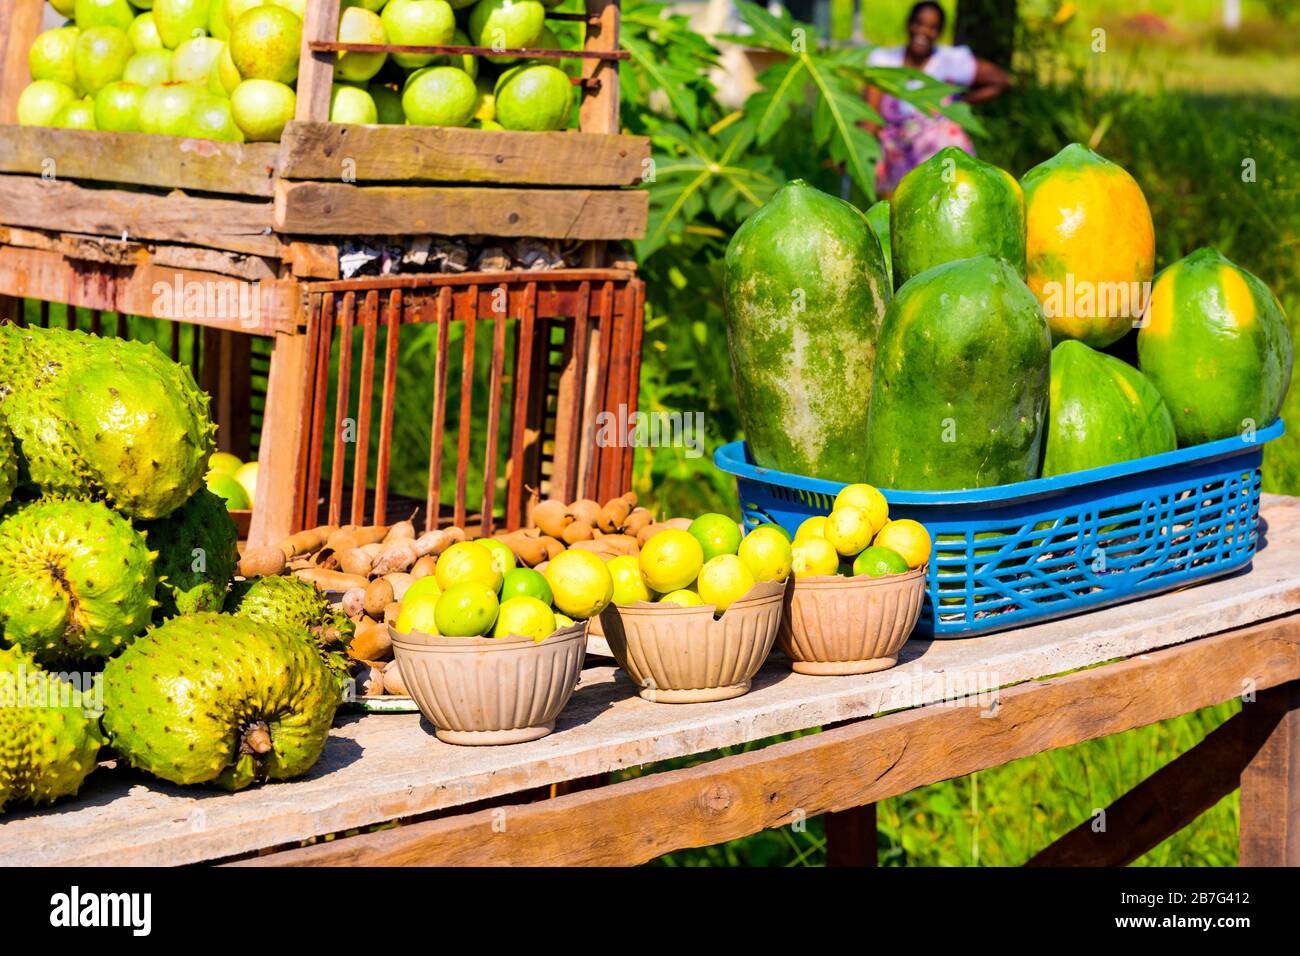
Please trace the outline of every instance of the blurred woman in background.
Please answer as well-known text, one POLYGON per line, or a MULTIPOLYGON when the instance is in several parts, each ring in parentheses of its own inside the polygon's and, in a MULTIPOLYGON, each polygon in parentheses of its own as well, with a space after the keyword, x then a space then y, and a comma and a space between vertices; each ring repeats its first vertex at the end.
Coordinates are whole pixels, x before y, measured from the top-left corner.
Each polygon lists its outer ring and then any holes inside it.
MULTIPOLYGON (((908 44, 903 47, 878 47, 872 50, 867 61, 869 66, 912 67, 937 80, 966 89, 946 102, 958 100, 971 104, 983 103, 999 97, 1011 86, 1007 74, 994 63, 977 58, 967 46, 940 46, 937 42, 945 27, 946 15, 939 3, 926 0, 913 5, 907 20, 908 44)), ((869 123, 862 124, 881 140, 882 157, 877 169, 877 192, 883 198, 891 195, 905 174, 947 146, 955 146, 975 156, 975 149, 966 133, 955 123, 936 112, 928 115, 869 86, 866 99, 884 121, 884 125, 869 123)))

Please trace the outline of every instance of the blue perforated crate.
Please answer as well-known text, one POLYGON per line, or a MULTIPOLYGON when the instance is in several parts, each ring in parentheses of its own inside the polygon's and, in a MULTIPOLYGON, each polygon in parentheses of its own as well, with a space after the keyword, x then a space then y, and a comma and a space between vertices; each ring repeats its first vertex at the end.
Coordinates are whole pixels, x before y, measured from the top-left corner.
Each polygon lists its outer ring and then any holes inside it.
MULTIPOLYGON (((927 578, 927 598, 917 632, 938 637, 963 637, 1059 617, 1152 594, 1228 573, 1249 564, 1256 548, 1263 445, 1284 433, 1280 418, 1258 432, 1097 469, 990 488, 939 492, 884 491, 892 518, 912 518, 924 524, 935 541, 927 578)), ((840 483, 793 475, 753 465, 744 442, 734 442, 716 450, 715 465, 736 477, 746 527, 770 520, 793 532, 806 517, 828 513, 840 483)))

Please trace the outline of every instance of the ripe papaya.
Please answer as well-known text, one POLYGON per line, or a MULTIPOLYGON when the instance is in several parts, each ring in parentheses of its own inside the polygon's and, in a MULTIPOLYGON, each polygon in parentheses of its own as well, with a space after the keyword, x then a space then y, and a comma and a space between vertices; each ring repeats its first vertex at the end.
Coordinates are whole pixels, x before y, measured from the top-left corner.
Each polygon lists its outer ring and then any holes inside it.
POLYGON ((891 289, 893 288, 893 271, 891 246, 890 215, 891 205, 888 200, 881 200, 869 207, 866 213, 867 220, 880 243, 891 289))
POLYGON ((1011 265, 1001 258, 982 256, 942 264, 906 282, 898 291, 887 312, 879 334, 867 434, 867 481, 882 488, 905 490, 939 490, 987 487, 1037 477, 1048 399, 1050 332, 1037 301, 1011 265))
POLYGON ((947 147, 908 173, 899 184, 891 201, 892 271, 896 288, 927 269, 953 260, 988 255, 1006 259, 1023 279, 1026 268, 1025 204, 1020 186, 1010 174, 955 147, 947 147))
POLYGON ((735 233, 725 255, 725 291, 728 343, 742 426, 756 464, 799 474, 849 482, 862 481, 865 459, 863 444, 878 328, 891 295, 880 245, 862 211, 797 179, 783 186, 764 207, 750 216, 735 233))
POLYGON ((1180 445, 1185 446, 1221 439, 1270 423, 1277 416, 1290 383, 1294 355, 1292 339, 1282 307, 1263 281, 1210 248, 1202 248, 1164 269, 1155 282, 1137 339, 1139 366, 1164 398, 1171 414, 1180 445))
POLYGON ((1162 396, 1141 372, 1119 359, 1092 349, 1082 343, 1066 339, 1052 348, 1048 422, 1042 473, 1043 478, 1107 465, 1174 450, 1177 444, 1173 423, 1162 396))
POLYGON ((1066 146, 1056 156, 1030 169, 1021 179, 1026 205, 1028 285, 1041 302, 1055 339, 1073 338, 1100 349, 1120 339, 1141 315, 1154 268, 1154 228, 1148 206, 1139 184, 1121 167, 1078 143, 1066 146))

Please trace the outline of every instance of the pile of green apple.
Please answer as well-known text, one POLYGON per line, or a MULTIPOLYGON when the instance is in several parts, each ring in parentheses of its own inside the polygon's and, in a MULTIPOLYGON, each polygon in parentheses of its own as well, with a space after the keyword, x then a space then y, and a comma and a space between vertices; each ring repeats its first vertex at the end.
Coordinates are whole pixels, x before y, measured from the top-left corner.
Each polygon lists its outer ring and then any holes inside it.
MULTIPOLYGON (((307 0, 49 0, 68 23, 38 35, 28 54, 32 80, 18 100, 18 120, 21 125, 159 134, 227 141, 277 141, 297 108, 295 89, 307 0)), ((344 52, 338 55, 331 104, 332 122, 554 131, 571 125, 574 99, 569 75, 550 61, 515 62, 517 58, 344 52)), ((341 0, 339 41, 419 46, 470 45, 496 49, 560 48, 560 42, 545 24, 545 11, 558 0, 341 0)))
POLYGON ((214 452, 209 459, 209 470, 205 478, 207 490, 225 500, 227 511, 251 510, 255 502, 258 467, 257 461, 244 462, 235 455, 225 452, 214 452))

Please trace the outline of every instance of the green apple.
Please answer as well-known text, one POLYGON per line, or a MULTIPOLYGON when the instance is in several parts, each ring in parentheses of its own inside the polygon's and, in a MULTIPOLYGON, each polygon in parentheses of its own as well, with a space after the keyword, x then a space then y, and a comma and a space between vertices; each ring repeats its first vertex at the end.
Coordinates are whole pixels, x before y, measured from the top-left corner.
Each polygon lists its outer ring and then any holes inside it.
POLYGON ((203 92, 202 88, 190 83, 168 82, 147 89, 141 99, 139 117, 141 131, 159 135, 186 136, 189 114, 203 92))
POLYGON ((254 460, 244 463, 234 474, 234 478, 244 489, 251 504, 256 502, 256 491, 258 471, 258 462, 254 460))
MULTIPOLYGON (((478 57, 471 54, 448 54, 434 56, 428 65, 442 65, 451 66, 462 69, 473 78, 477 79, 479 71, 478 62, 478 57)), ((467 46, 472 45, 469 37, 458 28, 454 33, 450 45, 467 46)))
POLYGON ((538 131, 563 130, 569 125, 573 103, 572 85, 567 74, 558 68, 547 64, 530 63, 515 67, 503 74, 497 84, 495 96, 495 118, 506 130, 538 131))
POLYGON ((19 96, 17 104, 17 115, 18 123, 23 126, 50 126, 58 114, 64 107, 78 99, 77 92, 69 85, 51 80, 36 80, 27 86, 19 96))
POLYGON ((51 6, 61 15, 66 18, 75 18, 75 8, 76 0, 50 0, 51 6))
POLYGON ((132 22, 127 31, 128 36, 137 52, 149 50, 165 49, 152 13, 147 11, 139 14, 132 22))
POLYGON ((329 120, 334 123, 347 124, 375 124, 379 122, 376 103, 367 90, 357 86, 339 83, 334 85, 331 95, 331 102, 329 120))
POLYGON ((154 0, 153 15, 161 38, 166 48, 174 50, 184 42, 196 36, 206 35, 208 30, 210 7, 210 0, 154 0))
POLYGON ((306 14, 307 0, 264 0, 264 1, 287 9, 294 13, 301 20, 305 20, 306 14))
POLYGON ((56 128, 87 130, 96 130, 94 102, 87 100, 76 100, 64 106, 55 117, 51 125, 56 128))
POLYGON ((428 67, 413 73, 405 86, 402 96, 402 105, 408 124, 421 126, 462 127, 467 125, 475 110, 477 95, 476 83, 464 71, 451 67, 428 67))
POLYGON ((172 79, 172 70, 173 52, 165 49, 141 51, 130 58, 124 70, 122 79, 146 87, 156 86, 172 79))
POLYGON ((77 26, 83 30, 95 27, 108 26, 124 31, 129 28, 136 14, 126 0, 75 0, 74 17, 77 26))
POLYGON ((302 21, 290 11, 279 6, 264 5, 245 12, 232 25, 229 42, 233 62, 243 78, 270 80, 283 84, 293 83, 296 78, 301 44, 302 21))
POLYGON ((242 82, 242 78, 230 55, 229 46, 225 45, 210 69, 207 84, 209 92, 228 97, 238 85, 242 82))
MULTIPOLYGON (((363 8, 353 6, 343 10, 339 21, 338 40, 342 42, 361 43, 386 43, 387 39, 383 23, 379 15, 363 8)), ((334 73, 336 79, 354 82, 365 82, 372 78, 384 64, 387 53, 369 53, 339 52, 334 73)))
POLYGON ((244 80, 232 93, 230 97, 233 117, 249 141, 278 141, 286 123, 293 118, 296 105, 296 98, 293 90, 285 84, 265 79, 253 78, 244 80))
POLYGON ((389 125, 404 125, 406 121, 405 115, 401 105, 401 94, 391 88, 377 83, 372 83, 368 90, 376 106, 378 123, 389 125))
MULTIPOLYGON (((454 12, 446 0, 390 0, 381 13, 382 27, 390 43, 415 46, 446 45, 452 42, 456 32, 454 12)), ((403 68, 417 68, 430 64, 435 58, 434 54, 393 53, 393 61, 403 68)))
POLYGON ((250 10, 267 3, 267 0, 213 0, 213 6, 220 10, 227 32, 233 28, 239 17, 250 10))
POLYGON ((154 0, 128 0, 131 2, 132 6, 138 9, 147 11, 152 9, 154 5, 154 0))
POLYGON ((244 142, 245 136, 234 120, 230 100, 224 96, 205 93, 199 96, 189 115, 186 135, 195 138, 232 142, 244 142))
POLYGON ((74 26, 51 29, 38 35, 29 50, 28 61, 31 77, 35 80, 53 80, 71 87, 77 86, 75 52, 80 30, 74 26))
POLYGON ((473 118, 481 123, 486 122, 495 122, 496 116, 494 83, 492 79, 487 77, 480 77, 476 79, 477 97, 476 106, 473 118))
POLYGON ((210 0, 207 29, 208 35, 223 41, 227 41, 229 36, 230 28, 226 18, 226 0, 210 0))
POLYGON ((173 80, 184 82, 206 83, 212 67, 226 46, 224 42, 211 37, 195 37, 180 44, 175 50, 172 65, 173 80))
POLYGON ((470 13, 467 31, 477 46, 498 49, 533 48, 541 38, 544 27, 545 9, 538 0, 480 0, 470 13))
POLYGON ((123 30, 111 27, 95 27, 81 31, 77 41, 74 55, 78 86, 92 96, 109 83, 121 79, 127 63, 134 54, 134 48, 123 30))
POLYGON ((101 130, 121 132, 134 132, 140 130, 139 119, 140 104, 147 88, 137 83, 122 80, 109 84, 99 91, 95 98, 94 111, 96 127, 101 130))
POLYGON ((373 12, 378 13, 383 9, 390 0, 342 0, 341 9, 346 9, 349 7, 359 7, 373 12))

